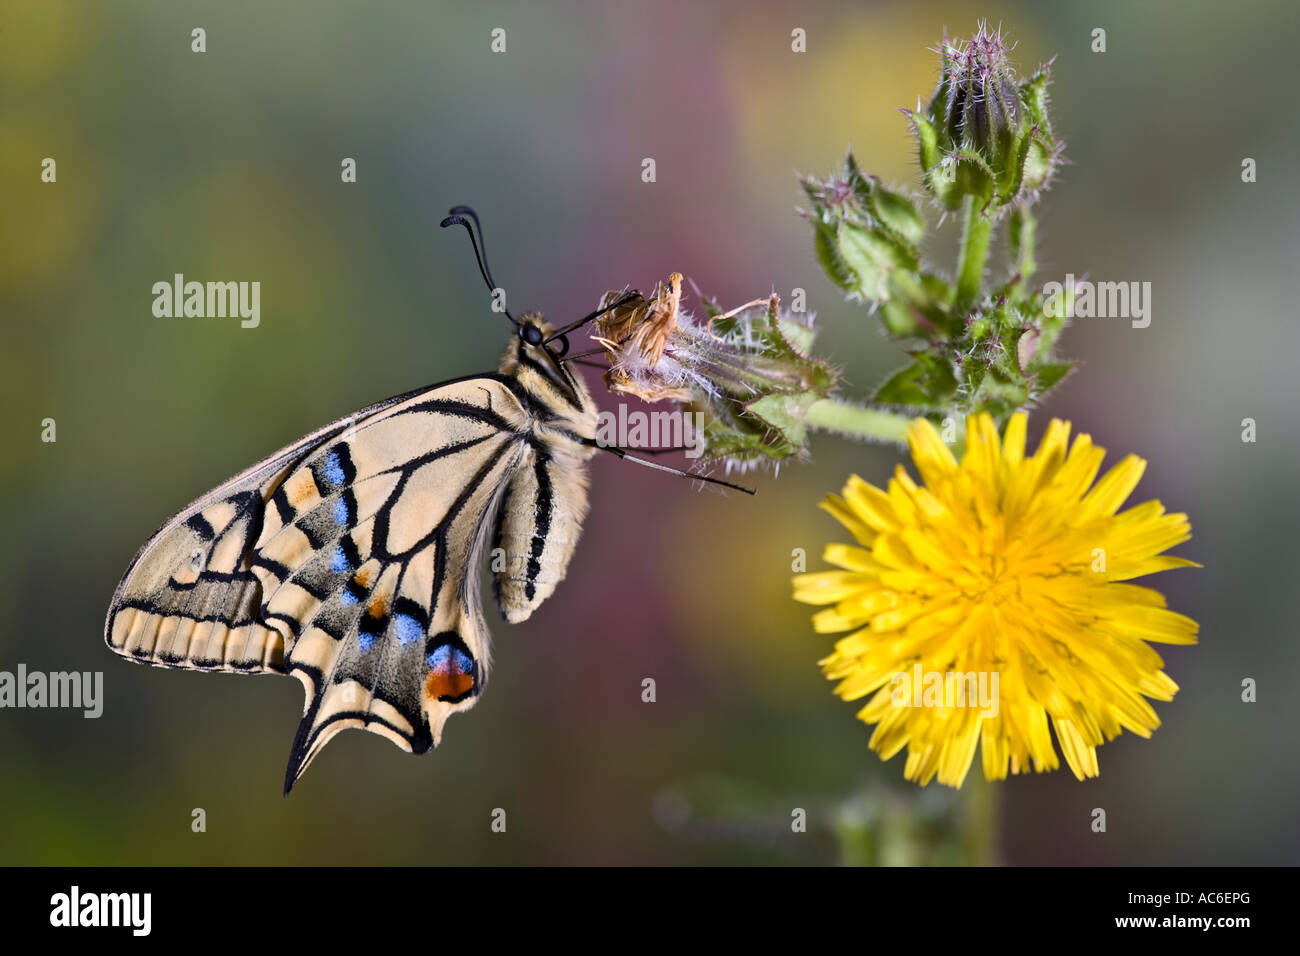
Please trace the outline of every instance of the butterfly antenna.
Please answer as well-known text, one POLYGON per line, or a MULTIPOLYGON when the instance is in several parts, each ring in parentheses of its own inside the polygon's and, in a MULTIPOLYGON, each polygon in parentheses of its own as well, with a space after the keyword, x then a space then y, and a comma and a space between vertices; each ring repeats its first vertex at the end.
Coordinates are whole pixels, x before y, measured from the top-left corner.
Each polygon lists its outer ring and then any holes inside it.
POLYGON ((717 485, 739 491, 752 496, 756 495, 756 490, 713 477, 695 474, 631 455, 625 450, 616 446, 602 445, 593 439, 589 444, 616 455, 620 459, 681 477, 717 485))
MULTIPOLYGON (((470 239, 481 275, 489 290, 495 294, 498 288, 493 278, 486 260, 486 250, 482 227, 476 212, 471 207, 462 205, 453 207, 449 210, 449 215, 441 221, 440 226, 444 228, 454 225, 461 225, 465 227, 470 239), (474 222, 472 227, 470 221, 474 222)), ((505 314, 516 327, 520 323, 506 307, 505 314)))
POLYGON ((598 318, 608 312, 618 308, 634 300, 642 297, 640 291, 632 290, 624 294, 621 298, 607 306, 603 307, 572 323, 552 333, 545 341, 549 342, 561 337, 574 330, 598 318))

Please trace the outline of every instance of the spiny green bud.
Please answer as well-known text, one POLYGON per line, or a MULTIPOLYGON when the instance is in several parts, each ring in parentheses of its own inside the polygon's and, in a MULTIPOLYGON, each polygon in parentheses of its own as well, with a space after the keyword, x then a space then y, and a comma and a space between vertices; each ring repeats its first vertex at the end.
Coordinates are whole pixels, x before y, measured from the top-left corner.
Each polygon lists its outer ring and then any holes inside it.
POLYGON ((1014 142, 1021 114, 1018 91, 1006 49, 999 35, 988 33, 982 26, 970 41, 953 43, 946 40, 941 51, 943 75, 939 86, 927 112, 932 120, 940 123, 947 142, 969 146, 979 151, 994 165, 1006 158, 1014 142))
POLYGON ((913 122, 926 188, 947 208, 957 210, 968 195, 980 202, 1001 207, 1017 199, 1032 200, 1035 193, 1047 184, 1060 160, 1061 146, 1053 139, 1047 113, 1047 67, 1023 83, 1018 82, 1003 37, 981 23, 971 39, 952 41, 946 37, 940 47, 941 79, 925 111, 905 112, 913 122))
POLYGON ((802 212, 814 226, 817 253, 826 272, 852 299, 870 303, 889 302, 894 296, 890 282, 892 274, 897 268, 911 273, 918 268, 918 248, 925 231, 925 223, 912 200, 904 194, 886 189, 875 176, 863 175, 850 151, 841 171, 824 180, 801 176, 800 181, 812 208, 802 212))

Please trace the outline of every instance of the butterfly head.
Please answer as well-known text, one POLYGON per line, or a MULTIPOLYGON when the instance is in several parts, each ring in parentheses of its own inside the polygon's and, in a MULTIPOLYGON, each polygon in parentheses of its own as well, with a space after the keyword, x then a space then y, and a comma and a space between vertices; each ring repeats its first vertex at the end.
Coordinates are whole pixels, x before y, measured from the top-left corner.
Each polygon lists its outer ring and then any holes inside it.
POLYGON ((549 354, 553 358, 557 360, 561 358, 567 353, 569 346, 567 336, 561 334, 557 335, 554 328, 544 319, 541 313, 532 312, 521 315, 516 329, 516 333, 526 349, 549 354))
POLYGON ((584 407, 590 400, 580 380, 573 375, 563 359, 570 345, 562 329, 559 333, 538 313, 524 313, 515 322, 515 328, 499 369, 503 373, 532 382, 544 381, 568 397, 568 402, 576 407, 584 407))

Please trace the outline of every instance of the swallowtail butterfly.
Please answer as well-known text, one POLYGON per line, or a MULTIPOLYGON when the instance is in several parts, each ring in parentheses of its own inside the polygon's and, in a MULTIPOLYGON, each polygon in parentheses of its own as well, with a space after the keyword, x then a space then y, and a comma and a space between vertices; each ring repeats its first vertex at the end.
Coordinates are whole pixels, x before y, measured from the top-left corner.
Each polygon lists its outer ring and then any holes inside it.
MULTIPOLYGON (((608 311, 604 309, 555 331, 536 313, 509 317, 515 330, 497 372, 449 381, 380 402, 306 436, 205 494, 165 523, 141 548, 115 591, 104 629, 108 646, 130 660, 166 667, 254 674, 291 674, 303 684, 307 697, 284 777, 286 794, 326 743, 344 729, 359 728, 387 738, 406 751, 423 754, 438 743, 448 716, 475 705, 490 667, 489 637, 480 605, 479 574, 487 548, 500 549, 494 584, 499 609, 509 623, 526 620, 564 578, 587 508, 587 463, 596 451, 597 411, 587 387, 570 366, 566 334, 608 311)), ((485 261, 479 219, 469 207, 455 207, 441 225, 464 225, 488 288, 497 288, 485 261)), ((618 456, 672 471, 613 447, 618 456)), ((624 305, 638 295, 633 291, 608 308, 624 305)))

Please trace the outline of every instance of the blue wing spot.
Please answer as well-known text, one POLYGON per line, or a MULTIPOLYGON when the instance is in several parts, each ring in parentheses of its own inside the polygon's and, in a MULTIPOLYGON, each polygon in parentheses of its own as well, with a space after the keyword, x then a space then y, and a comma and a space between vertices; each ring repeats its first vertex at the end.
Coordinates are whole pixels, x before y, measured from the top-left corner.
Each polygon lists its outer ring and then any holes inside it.
POLYGON ((361 650, 364 654, 370 652, 374 645, 376 638, 374 634, 364 632, 360 632, 358 636, 358 642, 361 650))
POLYGON ((394 626, 400 645, 404 647, 424 638, 424 629, 416 619, 406 614, 397 614, 394 619, 394 626))
POLYGON ((426 644, 426 658, 430 671, 424 682, 424 699, 454 703, 460 702, 476 692, 478 684, 476 661, 452 631, 453 640, 444 640, 449 632, 444 632, 429 639, 429 645, 442 638, 442 642, 431 648, 426 644))
POLYGON ((341 593, 339 598, 341 603, 348 606, 352 606, 358 604, 358 598, 352 594, 349 590, 345 589, 341 593))
POLYGON ((431 670, 435 672, 445 672, 450 662, 452 651, 452 647, 443 644, 427 655, 427 661, 431 670))
POLYGON ((431 671, 436 673, 445 674, 450 671, 459 674, 466 675, 474 673, 475 662, 472 657, 459 650, 444 644, 426 656, 431 671))
POLYGON ((335 501, 333 511, 334 519, 339 526, 346 526, 350 524, 351 520, 347 503, 342 497, 335 501))
POLYGON ((342 573, 352 569, 342 546, 337 546, 332 559, 331 568, 335 573, 342 573))
POLYGON ((328 456, 324 472, 325 476, 330 483, 334 485, 342 484, 345 480, 345 474, 339 457, 337 452, 331 451, 328 456))

